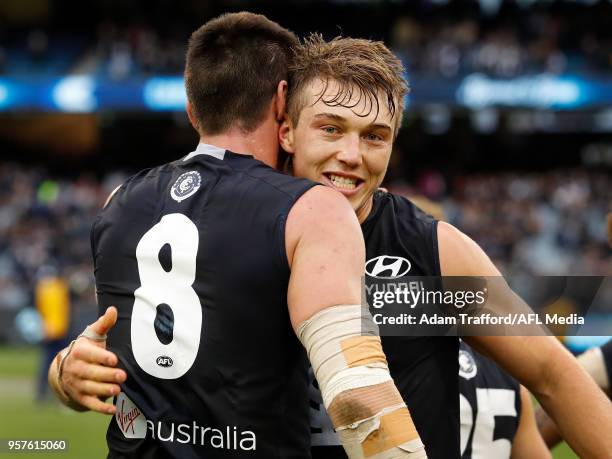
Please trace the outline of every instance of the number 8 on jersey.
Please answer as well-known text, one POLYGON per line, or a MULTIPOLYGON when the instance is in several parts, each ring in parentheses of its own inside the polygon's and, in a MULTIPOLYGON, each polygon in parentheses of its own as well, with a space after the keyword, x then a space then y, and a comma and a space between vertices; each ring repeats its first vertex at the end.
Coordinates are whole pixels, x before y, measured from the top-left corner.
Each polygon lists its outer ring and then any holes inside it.
POLYGON ((135 300, 132 312, 131 329, 132 350, 135 360, 144 371, 155 377, 165 379, 175 379, 184 375, 192 366, 198 353, 202 319, 202 310, 198 296, 192 287, 196 272, 196 262, 199 240, 198 230, 193 222, 183 214, 176 213, 165 216, 142 236, 136 248, 136 255, 141 286, 134 292, 135 300), (168 271, 161 263, 159 257, 160 251, 165 245, 170 245, 171 261, 168 271), (160 335, 160 327, 156 327, 156 321, 164 316, 171 325, 160 335))

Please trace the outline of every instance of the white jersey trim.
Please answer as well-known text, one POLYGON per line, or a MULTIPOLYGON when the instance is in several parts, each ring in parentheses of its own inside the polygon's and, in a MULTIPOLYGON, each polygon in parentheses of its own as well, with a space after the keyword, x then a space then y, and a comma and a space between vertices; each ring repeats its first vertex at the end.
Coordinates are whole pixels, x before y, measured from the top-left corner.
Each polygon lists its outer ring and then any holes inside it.
POLYGON ((207 155, 212 156, 220 160, 224 160, 226 150, 220 148, 209 144, 199 143, 195 151, 188 154, 182 161, 187 161, 192 158, 198 155, 207 155))

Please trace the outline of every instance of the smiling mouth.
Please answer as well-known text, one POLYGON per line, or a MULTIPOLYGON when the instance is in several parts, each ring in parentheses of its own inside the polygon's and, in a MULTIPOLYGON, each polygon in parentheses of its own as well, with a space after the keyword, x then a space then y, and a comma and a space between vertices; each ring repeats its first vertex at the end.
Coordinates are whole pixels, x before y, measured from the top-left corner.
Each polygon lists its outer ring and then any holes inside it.
POLYGON ((327 173, 329 174, 324 174, 330 181, 336 189, 351 191, 356 189, 363 181, 359 179, 353 177, 349 177, 337 175, 332 173, 327 173))

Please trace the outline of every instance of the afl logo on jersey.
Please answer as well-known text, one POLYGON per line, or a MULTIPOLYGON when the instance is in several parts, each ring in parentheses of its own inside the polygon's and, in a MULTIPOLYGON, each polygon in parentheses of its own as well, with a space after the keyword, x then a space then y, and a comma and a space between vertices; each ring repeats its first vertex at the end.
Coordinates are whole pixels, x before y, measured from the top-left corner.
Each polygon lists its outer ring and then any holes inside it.
POLYGON ((170 194, 172 198, 178 202, 180 202, 188 198, 197 192, 201 184, 201 177, 198 171, 189 171, 179 176, 178 178, 172 186, 170 194))
POLYGON ((171 367, 173 364, 173 359, 167 356, 158 356, 156 360, 157 365, 163 367, 171 367))
POLYGON ((465 379, 471 379, 476 376, 477 372, 477 366, 474 358, 472 354, 464 350, 459 350, 459 375, 465 379))
POLYGON ((391 279, 401 277, 408 273, 411 269, 411 265, 410 261, 402 257, 383 255, 371 259, 367 261, 365 266, 366 274, 372 277, 383 279, 391 279))

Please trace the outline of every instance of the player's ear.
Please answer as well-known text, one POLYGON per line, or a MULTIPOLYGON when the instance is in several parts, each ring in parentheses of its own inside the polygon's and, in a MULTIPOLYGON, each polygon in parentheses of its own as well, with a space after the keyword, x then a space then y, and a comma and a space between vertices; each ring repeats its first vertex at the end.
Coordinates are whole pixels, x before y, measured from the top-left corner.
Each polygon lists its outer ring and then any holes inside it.
POLYGON ((286 100, 287 94, 288 84, 286 80, 281 80, 278 85, 276 90, 275 107, 275 119, 280 123, 284 118, 285 111, 286 107, 286 100))
POLYGON ((279 143, 285 152, 289 154, 293 154, 295 150, 294 149, 294 132, 293 128, 292 123, 287 114, 285 114, 284 118, 279 130, 279 143))
POLYGON ((199 134, 198 124, 191 105, 189 101, 187 101, 186 104, 186 109, 188 116, 189 119, 192 126, 198 133, 199 134))

